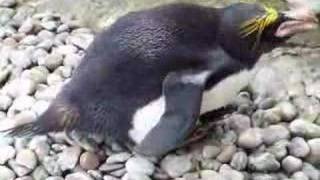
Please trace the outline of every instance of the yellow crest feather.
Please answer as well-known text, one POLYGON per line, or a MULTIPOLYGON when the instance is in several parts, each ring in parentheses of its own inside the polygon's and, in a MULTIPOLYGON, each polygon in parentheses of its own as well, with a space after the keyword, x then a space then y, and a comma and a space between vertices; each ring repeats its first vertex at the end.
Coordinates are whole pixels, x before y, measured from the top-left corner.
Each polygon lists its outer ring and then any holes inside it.
POLYGON ((241 25, 240 30, 240 36, 244 38, 254 33, 256 33, 257 34, 255 46, 257 46, 260 41, 260 39, 264 29, 273 23, 279 18, 279 14, 277 10, 271 7, 264 6, 265 12, 265 14, 261 16, 257 16, 253 18, 248 20, 241 25))

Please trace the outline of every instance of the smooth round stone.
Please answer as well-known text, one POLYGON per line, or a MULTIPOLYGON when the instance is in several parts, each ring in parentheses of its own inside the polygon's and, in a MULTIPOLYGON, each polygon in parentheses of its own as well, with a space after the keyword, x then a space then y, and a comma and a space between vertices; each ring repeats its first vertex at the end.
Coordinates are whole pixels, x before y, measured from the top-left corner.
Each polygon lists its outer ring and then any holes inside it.
POLYGON ((120 169, 115 171, 114 171, 109 174, 113 176, 115 177, 118 177, 119 178, 125 175, 126 173, 126 169, 120 169))
POLYGON ((21 96, 30 95, 34 93, 36 89, 36 83, 32 80, 30 79, 18 78, 16 79, 15 79, 8 84, 8 94, 13 97, 17 97, 21 96))
POLYGON ((203 170, 199 173, 201 174, 201 179, 204 180, 226 180, 223 176, 216 172, 211 170, 203 170))
POLYGON ((220 154, 221 150, 221 148, 216 146, 208 145, 209 146, 205 146, 203 149, 202 154, 203 158, 207 159, 211 159, 215 158, 220 154))
POLYGON ((122 163, 126 162, 132 155, 128 153, 124 152, 122 153, 114 154, 108 157, 106 161, 107 164, 111 164, 122 163))
POLYGON ((303 163, 303 165, 302 172, 308 176, 310 180, 319 180, 320 174, 319 170, 312 165, 308 163, 303 163))
POLYGON ((21 151, 17 153, 16 160, 16 162, 20 165, 21 165, 30 169, 34 169, 36 167, 37 163, 37 158, 35 154, 32 150, 26 149, 25 150, 21 150, 21 151))
POLYGON ((49 176, 47 172, 43 166, 41 166, 37 167, 32 173, 32 176, 34 180, 42 180, 48 178, 46 177, 50 177, 49 176))
POLYGON ((232 129, 234 130, 239 134, 248 129, 251 127, 251 121, 249 117, 245 115, 238 114, 234 114, 236 115, 232 115, 228 120, 228 123, 231 128, 232 129))
POLYGON ((87 152, 83 153, 80 157, 80 166, 85 169, 88 170, 92 169, 96 169, 99 165, 99 159, 97 155, 93 153, 89 152, 87 152))
POLYGON ((264 143, 269 144, 269 145, 284 139, 289 139, 290 135, 290 134, 289 130, 285 127, 281 125, 272 125, 264 129, 263 130, 263 139, 264 143))
POLYGON ((94 180, 91 176, 84 172, 75 172, 77 173, 68 174, 65 179, 66 180, 94 180))
POLYGON ((289 173, 293 173, 298 171, 302 169, 303 162, 302 161, 302 160, 292 156, 288 156, 282 160, 282 167, 285 171, 289 173))
POLYGON ((31 32, 33 29, 35 24, 33 23, 35 23, 33 19, 32 18, 28 18, 22 23, 23 24, 19 27, 18 32, 27 34, 31 32))
MULTIPOLYGON (((249 180, 279 180, 279 178, 274 175, 268 174, 257 173, 253 173, 251 179, 249 180)), ((285 179, 280 179, 283 180, 285 179)))
POLYGON ((233 156, 236 152, 237 149, 236 146, 232 145, 228 145, 224 147, 223 146, 222 152, 217 156, 217 160, 218 160, 223 163, 227 163, 230 162, 233 156))
MULTIPOLYGON (((43 65, 45 60, 45 59, 49 54, 46 49, 42 48, 37 48, 37 49, 33 51, 31 57, 32 57, 32 61, 34 64, 43 65)), ((33 68, 39 67, 40 66, 37 66, 33 68)), ((42 67, 41 65, 40 67, 42 67)))
POLYGON ((50 74, 47 79, 47 82, 49 86, 53 86, 57 84, 59 84, 63 82, 63 77, 60 77, 62 76, 54 73, 52 74, 50 74))
POLYGON ((247 166, 248 160, 247 154, 244 152, 239 152, 235 153, 232 159, 230 164, 234 169, 239 171, 244 170, 245 170, 247 166))
POLYGON ((43 158, 49 154, 50 148, 48 141, 48 138, 45 136, 37 136, 33 138, 31 138, 33 139, 29 142, 28 147, 35 152, 38 158, 38 159, 42 160, 43 158))
POLYGON ((80 55, 76 54, 67 54, 64 59, 63 61, 63 65, 66 66, 74 68, 76 68, 79 64, 82 58, 80 55))
POLYGON ((10 59, 13 65, 14 65, 22 69, 24 69, 28 67, 32 64, 31 57, 30 53, 26 51, 20 50, 15 50, 10 53, 10 59))
POLYGON ((45 179, 46 180, 63 180, 65 179, 59 176, 52 176, 45 179))
POLYGON ((48 51, 50 51, 50 50, 53 46, 53 41, 50 39, 45 39, 47 40, 42 40, 42 41, 38 43, 37 48, 42 48, 48 51))
POLYGON ((55 35, 54 33, 47 30, 42 30, 38 33, 38 37, 39 37, 44 40, 47 39, 54 39, 55 35))
POLYGON ((308 162, 309 162, 315 165, 319 165, 320 163, 320 138, 316 138, 318 139, 312 139, 308 141, 308 144, 310 148, 310 152, 307 158, 308 162))
POLYGON ((275 156, 269 153, 260 153, 258 154, 254 154, 249 156, 249 169, 254 170, 252 171, 270 172, 276 171, 280 169, 280 163, 276 160, 275 156))
POLYGON ((129 173, 125 174, 121 180, 150 180, 152 179, 148 176, 144 174, 136 173, 129 173))
POLYGON ((3 180, 14 180, 16 176, 14 172, 8 168, 4 166, 0 166, 0 179, 3 180))
POLYGON ((13 101, 12 100, 9 96, 4 95, 0 95, 0 110, 2 111, 4 111, 9 110, 7 109, 11 106, 13 101))
POLYGON ((16 5, 17 3, 17 1, 15 0, 0 0, 0 7, 12 7, 16 5))
POLYGON ((239 146, 248 149, 253 149, 261 145, 263 142, 262 130, 258 128, 251 128, 241 133, 239 137, 238 142, 237 142, 239 146))
POLYGON ((11 146, 7 145, 3 146, 0 146, 0 164, 2 165, 6 163, 9 159, 13 159, 14 158, 16 154, 16 150, 11 146))
POLYGON ((30 69, 29 73, 30 71, 29 78, 31 79, 36 83, 45 83, 47 79, 48 74, 49 76, 49 71, 46 67, 42 66, 37 66, 30 69))
POLYGON ((71 30, 70 29, 70 27, 66 24, 61 24, 57 29, 57 33, 59 33, 63 32, 71 30))
POLYGON ((234 170, 229 166, 225 164, 226 165, 222 165, 219 171, 219 175, 220 173, 225 179, 232 180, 245 180, 245 177, 241 172, 234 170))
POLYGON ((170 177, 175 178, 183 175, 191 170, 193 166, 191 161, 189 157, 185 156, 182 156, 168 155, 161 161, 160 165, 161 167, 170 177))
POLYGON ((201 167, 205 168, 204 169, 217 171, 218 170, 219 170, 222 164, 222 163, 217 160, 207 159, 203 160, 201 162, 201 167))
POLYGON ((258 105, 258 108, 261 109, 265 110, 268 109, 269 109, 275 106, 277 102, 274 98, 267 98, 263 99, 258 105))
POLYGON ((290 154, 296 157, 301 157, 301 158, 305 157, 309 154, 310 150, 310 148, 306 141, 302 138, 300 137, 296 137, 292 139, 288 147, 289 151, 290 154))
POLYGON ((8 164, 11 170, 12 169, 15 173, 16 175, 20 177, 25 176, 33 171, 33 170, 26 167, 17 163, 15 160, 10 160, 9 159, 8 164))
POLYGON ((46 57, 43 59, 43 63, 42 61, 38 62, 40 64, 38 65, 43 65, 49 69, 49 70, 53 70, 55 69, 61 65, 63 61, 63 57, 62 54, 57 53, 53 53, 51 54, 50 54, 46 57))
POLYGON ((20 44, 25 45, 34 46, 40 42, 40 38, 34 35, 27 35, 27 36, 23 38, 20 42, 20 44))
POLYGON ((62 175, 62 171, 59 164, 57 163, 57 159, 59 159, 55 156, 47 156, 43 158, 42 163, 45 168, 50 175, 56 176, 60 176, 62 175))
POLYGON ((8 113, 8 117, 12 117, 17 114, 23 111, 27 111, 27 110, 31 109, 31 108, 34 104, 35 103, 35 99, 33 97, 29 96, 20 96, 14 100, 12 105, 9 109, 8 113))
POLYGON ((288 140, 281 140, 275 143, 271 146, 269 148, 268 147, 266 151, 272 154, 279 160, 285 157, 288 153, 288 152, 287 148, 289 143, 288 140))
POLYGON ((41 22, 40 26, 41 25, 44 29, 51 31, 53 31, 57 29, 59 25, 59 23, 55 21, 44 21, 46 22, 41 22))
POLYGON ((72 33, 72 35, 67 38, 66 41, 68 44, 72 44, 82 49, 87 49, 91 43, 93 41, 94 37, 92 34, 82 33, 72 33))
POLYGON ((320 137, 320 126, 317 125, 312 123, 305 120, 299 119, 297 119, 290 123, 289 129, 294 135, 301 136, 309 138, 316 138, 320 137))
POLYGON ((140 174, 151 175, 154 173, 155 169, 155 168, 154 164, 147 160, 143 158, 138 157, 134 157, 132 158, 131 158, 127 161, 125 166, 128 173, 136 174, 140 174))
POLYGON ((309 180, 308 176, 302 172, 300 170, 299 172, 295 172, 292 176, 291 178, 294 180, 309 180))
POLYGON ((30 176, 24 176, 22 177, 17 178, 14 180, 35 180, 30 176))
POLYGON ((285 121, 291 121, 296 117, 298 113, 297 109, 292 103, 286 101, 279 103, 277 106, 280 110, 282 118, 285 121))
POLYGON ((59 164, 62 171, 69 170, 71 170, 75 168, 78 162, 80 155, 81 151, 80 147, 74 146, 76 147, 69 147, 65 149, 64 149, 62 153, 58 154, 58 159, 57 163, 59 164))
POLYGON ((262 120, 269 124, 275 124, 280 123, 282 119, 281 120, 280 112, 279 110, 274 108, 275 109, 270 109, 264 112, 263 117, 262 115, 262 120))
POLYGON ((61 45, 63 46, 58 46, 56 50, 56 52, 64 55, 73 54, 77 52, 78 50, 78 48, 72 45, 61 45))

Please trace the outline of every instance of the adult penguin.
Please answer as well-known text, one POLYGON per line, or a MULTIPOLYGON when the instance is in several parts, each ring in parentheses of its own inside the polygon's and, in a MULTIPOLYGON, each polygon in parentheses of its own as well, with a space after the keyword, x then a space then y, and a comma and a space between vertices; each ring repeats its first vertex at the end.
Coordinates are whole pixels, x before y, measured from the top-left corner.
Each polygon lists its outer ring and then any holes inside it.
POLYGON ((237 3, 224 8, 212 8, 189 4, 172 4, 127 14, 119 19, 110 27, 98 35, 92 43, 69 83, 65 86, 48 108, 36 121, 18 126, 8 130, 11 135, 43 134, 54 131, 73 131, 103 134, 122 144, 131 143, 137 152, 145 155, 156 156, 162 155, 175 148, 182 143, 195 127, 199 115, 211 108, 201 106, 207 102, 215 99, 203 99, 203 94, 213 88, 222 80, 244 69, 249 69, 253 67, 261 54, 277 46, 286 39, 297 32, 303 31, 315 28, 317 20, 313 14, 305 13, 282 13, 270 8, 255 4, 237 3))

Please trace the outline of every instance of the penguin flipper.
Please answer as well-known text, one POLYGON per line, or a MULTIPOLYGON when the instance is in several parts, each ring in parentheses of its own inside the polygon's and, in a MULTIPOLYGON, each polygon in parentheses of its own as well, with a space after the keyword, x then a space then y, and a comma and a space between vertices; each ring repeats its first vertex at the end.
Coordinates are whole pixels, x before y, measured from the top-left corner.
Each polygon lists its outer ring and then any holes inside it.
POLYGON ((184 71, 182 72, 175 72, 168 74, 163 83, 163 94, 165 98, 166 109, 159 122, 146 136, 141 143, 137 145, 136 150, 139 153, 149 156, 160 156, 175 148, 185 140, 185 139, 195 127, 200 112, 200 108, 202 99, 202 95, 206 81, 210 74, 208 71, 196 72, 184 71))

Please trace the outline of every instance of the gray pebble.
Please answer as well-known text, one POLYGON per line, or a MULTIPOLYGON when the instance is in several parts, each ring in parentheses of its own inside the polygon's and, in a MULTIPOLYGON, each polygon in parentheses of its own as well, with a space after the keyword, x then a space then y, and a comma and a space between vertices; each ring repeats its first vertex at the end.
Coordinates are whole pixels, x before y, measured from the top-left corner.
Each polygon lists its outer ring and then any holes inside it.
POLYGON ((271 146, 269 148, 268 147, 266 151, 272 154, 279 160, 285 157, 288 153, 288 152, 287 148, 289 143, 288 140, 281 140, 275 143, 271 146))
POLYGON ((277 177, 277 176, 270 174, 253 173, 252 176, 252 178, 250 179, 255 180, 279 180, 277 177))
POLYGON ((226 165, 222 165, 219 171, 219 175, 220 173, 225 179, 230 180, 245 180, 245 177, 241 172, 234 170, 229 166, 225 164, 226 165))
POLYGON ((217 156, 217 160, 218 160, 223 163, 227 163, 230 162, 233 156, 236 152, 237 149, 236 146, 232 145, 228 145, 222 148, 222 152, 217 156))
POLYGON ((264 112, 262 116, 262 119, 261 120, 266 122, 263 123, 271 124, 275 124, 280 123, 282 119, 281 118, 280 114, 280 110, 273 108, 275 109, 270 109, 264 112))
POLYGON ((308 176, 302 172, 300 170, 299 172, 295 172, 292 176, 292 179, 295 180, 309 180, 308 176))
POLYGON ((261 145, 263 142, 262 130, 258 128, 251 128, 241 133, 239 137, 238 142, 237 142, 239 146, 248 149, 253 149, 261 145))
POLYGON ((0 7, 12 7, 16 5, 17 3, 17 1, 15 0, 0 0, 0 7))
POLYGON ((0 166, 0 179, 3 180, 14 180, 16 176, 14 172, 8 168, 4 166, 0 166))
POLYGON ((296 172, 302 169, 303 162, 302 161, 302 160, 292 156, 288 156, 282 160, 282 167, 288 174, 296 172))
POLYGON ((91 176, 84 172, 75 172, 77 173, 68 174, 65 179, 66 180, 94 180, 91 176))
POLYGON ((14 17, 15 11, 16 10, 9 8, 0 8, 0 25, 3 25, 7 23, 12 17, 13 15, 14 17))
POLYGON ((133 157, 128 160, 125 165, 126 167, 127 172, 130 173, 135 174, 135 173, 148 175, 152 175, 154 173, 155 169, 155 165, 146 159, 139 157, 133 157))
POLYGON ((250 155, 249 158, 249 169, 253 170, 254 171, 260 171, 265 172, 265 171, 269 172, 276 171, 280 169, 280 163, 276 160, 275 156, 270 153, 269 153, 265 152, 267 153, 262 153, 250 155))
POLYGON ((275 106, 277 102, 274 98, 272 98, 268 97, 270 98, 266 98, 260 101, 262 102, 259 102, 258 107, 259 109, 263 109, 264 110, 269 109, 275 106))
POLYGON ((110 175, 117 177, 121 177, 125 175, 126 174, 126 170, 124 167, 123 169, 115 170, 117 171, 110 172, 110 175))
POLYGON ((99 171, 107 173, 117 170, 121 169, 125 166, 122 164, 109 164, 105 163, 103 164, 99 167, 99 171))
POLYGON ((49 69, 49 70, 53 70, 60 66, 62 64, 63 60, 63 56, 61 54, 57 53, 52 53, 54 54, 50 54, 46 57, 43 59, 39 59, 44 61, 38 61, 39 65, 43 65, 49 69))
POLYGON ((121 153, 115 154, 114 154, 108 157, 106 161, 107 164, 111 164, 122 163, 126 162, 132 155, 126 152, 121 153))
POLYGON ((290 135, 290 133, 289 131, 285 126, 281 125, 272 125, 264 129, 263 130, 263 139, 264 143, 269 144, 269 145, 284 139, 289 139, 290 135))
POLYGON ((228 180, 223 177, 223 176, 216 172, 211 170, 202 170, 200 174, 201 174, 201 179, 204 180, 228 180))
POLYGON ((45 179, 46 180, 63 180, 65 179, 59 176, 52 176, 45 179))
POLYGON ((121 180, 151 180, 151 178, 144 174, 134 173, 128 173, 126 174, 125 174, 121 180))
POLYGON ((280 110, 282 118, 285 121, 291 121, 297 116, 298 112, 296 107, 291 103, 287 101, 286 101, 279 103, 277 106, 280 110))
POLYGON ((1 146, 0 151, 0 164, 2 165, 6 163, 9 159, 13 159, 14 158, 16 154, 16 150, 11 146, 7 145, 3 146, 1 146))
POLYGON ((64 149, 62 153, 58 154, 58 159, 57 163, 59 164, 62 171, 68 170, 72 170, 77 165, 80 155, 81 151, 80 147, 74 146, 76 147, 69 147, 65 149, 64 149))
POLYGON ((67 54, 64 59, 63 62, 64 65, 67 66, 74 68, 76 68, 79 64, 81 60, 82 57, 80 55, 76 54, 67 54))
POLYGON ((60 176, 62 175, 62 171, 58 163, 57 164, 57 159, 59 159, 55 156, 47 156, 43 159, 42 163, 45 168, 50 175, 56 176, 60 176))
POLYGON ((289 151, 290 154, 296 157, 305 157, 309 154, 310 150, 310 148, 306 141, 302 138, 300 137, 296 137, 292 139, 288 147, 289 151))
POLYGON ((192 169, 193 166, 191 161, 189 157, 185 156, 182 156, 168 155, 161 161, 160 165, 161 167, 170 177, 175 178, 180 176, 188 172, 192 169))
POLYGON ((59 25, 58 22, 54 21, 43 21, 45 22, 41 22, 40 25, 45 29, 51 31, 53 31, 57 29, 59 25))
POLYGON ((94 179, 101 180, 103 179, 103 177, 102 173, 97 170, 88 170, 87 172, 90 176, 94 178, 94 179))
POLYGON ((50 177, 49 176, 47 172, 43 166, 41 166, 37 167, 32 173, 32 176, 34 180, 42 180, 48 178, 46 177, 50 177))
POLYGON ((217 146, 208 145, 204 147, 202 153, 203 158, 207 159, 211 159, 215 158, 220 154, 221 150, 221 148, 217 146))
POLYGON ((317 169, 312 165, 308 163, 303 163, 303 165, 302 172, 308 176, 310 180, 319 180, 320 178, 320 171, 317 169))
POLYGON ((308 141, 308 144, 310 148, 310 152, 307 158, 307 161, 313 164, 318 165, 320 164, 320 138, 316 139, 312 139, 308 141))
POLYGON ((250 128, 251 124, 251 121, 249 117, 245 115, 237 114, 235 114, 230 117, 229 116, 228 122, 229 126, 239 134, 246 130, 250 128))
POLYGON ((208 159, 204 159, 206 160, 202 160, 201 163, 201 167, 204 169, 218 171, 220 168, 222 164, 222 163, 216 160, 208 159))
POLYGON ((290 123, 290 124, 289 128, 292 133, 299 136, 303 136, 309 138, 316 138, 320 137, 320 126, 317 125, 302 119, 297 119, 290 123))
POLYGON ((28 168, 32 170, 36 167, 37 163, 37 158, 35 154, 32 150, 26 149, 25 150, 21 150, 21 151, 17 153, 16 157, 16 161, 18 164, 28 168))
POLYGON ((244 170, 246 169, 248 161, 248 158, 246 153, 241 151, 242 152, 239 152, 235 153, 231 161, 230 165, 235 169, 239 171, 244 170))

